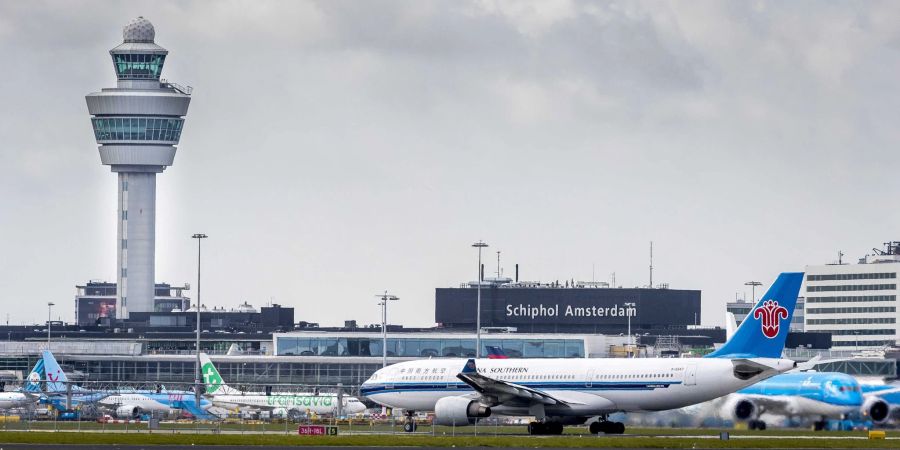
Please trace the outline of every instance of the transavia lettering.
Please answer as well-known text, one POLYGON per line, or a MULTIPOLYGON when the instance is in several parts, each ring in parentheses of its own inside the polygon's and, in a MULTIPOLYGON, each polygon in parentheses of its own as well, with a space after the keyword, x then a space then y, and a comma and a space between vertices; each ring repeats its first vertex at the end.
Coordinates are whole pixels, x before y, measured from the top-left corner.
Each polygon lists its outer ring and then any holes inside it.
POLYGON ((267 397, 267 404, 270 406, 325 406, 327 407, 332 405, 333 397, 329 396, 286 396, 275 395, 267 397))
MULTIPOLYGON (((632 307, 620 307, 617 303, 610 307, 589 306, 585 307, 574 307, 568 304, 563 311, 563 315, 569 317, 632 317, 636 316, 636 308, 632 307)), ((556 317, 560 316, 560 308, 559 304, 548 306, 541 304, 534 306, 530 304, 520 304, 518 305, 507 305, 506 309, 507 317, 529 317, 532 319, 539 317, 556 317)))

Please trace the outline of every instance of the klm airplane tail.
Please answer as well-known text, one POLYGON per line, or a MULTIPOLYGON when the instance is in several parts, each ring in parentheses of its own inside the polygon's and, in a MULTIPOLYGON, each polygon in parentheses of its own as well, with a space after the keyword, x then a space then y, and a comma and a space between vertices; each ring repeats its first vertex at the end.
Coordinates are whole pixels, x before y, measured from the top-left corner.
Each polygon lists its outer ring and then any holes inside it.
POLYGON ((24 386, 23 387, 23 391, 27 393, 39 393, 41 390, 41 383, 44 379, 44 362, 43 358, 39 358, 36 363, 36 364, 29 374, 24 386))
POLYGON ((706 356, 708 357, 731 358, 752 358, 756 357, 773 358, 781 358, 803 277, 803 273, 781 273, 781 274, 746 317, 730 339, 718 350, 706 356))
POLYGON ((239 392, 229 387, 224 381, 208 355, 204 353, 200 353, 201 367, 201 375, 206 388, 205 393, 212 395, 220 395, 235 394, 239 392))

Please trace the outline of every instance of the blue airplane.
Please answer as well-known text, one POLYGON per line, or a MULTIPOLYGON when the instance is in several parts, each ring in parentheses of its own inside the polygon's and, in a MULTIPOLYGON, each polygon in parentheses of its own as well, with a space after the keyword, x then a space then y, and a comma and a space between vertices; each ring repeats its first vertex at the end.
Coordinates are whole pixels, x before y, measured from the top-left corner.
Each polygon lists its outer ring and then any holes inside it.
MULTIPOLYGON (((769 378, 726 397, 719 416, 737 421, 746 421, 750 429, 766 430, 766 423, 759 418, 764 413, 789 417, 815 418, 814 426, 815 430, 824 430, 828 419, 839 419, 859 415, 876 423, 883 423, 888 417, 888 403, 875 395, 864 392, 860 383, 852 376, 838 372, 793 371, 769 378)), ((727 312, 726 319, 727 338, 737 328, 733 314, 727 312)), ((812 360, 802 365, 810 369, 815 365, 812 360)))
POLYGON ((766 423, 759 417, 764 413, 789 417, 815 418, 814 426, 817 431, 825 428, 827 419, 841 419, 857 413, 867 415, 877 422, 885 420, 887 414, 886 403, 882 400, 875 398, 867 399, 862 392, 860 385, 856 379, 847 374, 832 372, 797 372, 777 375, 727 396, 722 407, 723 416, 738 421, 746 421, 750 429, 766 430, 766 423))
POLYGON ((178 409, 186 411, 198 418, 210 418, 210 414, 205 411, 213 404, 201 397, 200 408, 197 408, 194 393, 189 391, 163 391, 123 389, 100 392, 92 391, 73 384, 71 388, 71 403, 67 398, 67 386, 69 380, 50 351, 45 350, 42 355, 47 379, 46 394, 42 401, 52 405, 59 410, 65 410, 67 402, 71 408, 88 404, 94 404, 114 411, 117 418, 132 419, 141 418, 145 413, 160 412, 166 413, 174 409, 178 409))

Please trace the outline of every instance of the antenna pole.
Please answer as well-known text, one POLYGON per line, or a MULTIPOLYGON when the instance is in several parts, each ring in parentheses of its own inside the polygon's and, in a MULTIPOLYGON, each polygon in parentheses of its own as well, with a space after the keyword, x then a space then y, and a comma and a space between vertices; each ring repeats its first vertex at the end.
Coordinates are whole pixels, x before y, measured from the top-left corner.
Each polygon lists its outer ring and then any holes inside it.
POLYGON ((653 243, 654 242, 650 241, 650 256, 649 277, 649 286, 652 290, 653 286, 653 243))

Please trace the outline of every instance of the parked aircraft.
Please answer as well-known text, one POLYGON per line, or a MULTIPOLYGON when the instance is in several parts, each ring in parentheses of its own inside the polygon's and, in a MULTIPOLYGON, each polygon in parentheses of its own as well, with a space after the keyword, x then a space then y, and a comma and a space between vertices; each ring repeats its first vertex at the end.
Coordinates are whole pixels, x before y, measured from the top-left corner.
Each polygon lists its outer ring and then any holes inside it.
POLYGON ((0 392, 0 409, 5 410, 24 407, 32 405, 39 401, 41 390, 41 381, 44 379, 43 360, 39 358, 36 364, 29 374, 22 389, 17 391, 7 392, 0 392))
POLYGON ((410 432, 416 428, 411 415, 416 411, 434 411, 436 424, 465 425, 493 414, 536 417, 528 427, 530 434, 561 434, 564 425, 585 423, 594 416, 600 419, 590 424, 590 432, 619 434, 624 433, 624 423, 608 421, 609 413, 668 410, 706 401, 737 391, 776 374, 792 369, 797 364, 781 357, 803 275, 799 273, 782 273, 731 338, 720 349, 701 359, 643 358, 633 359, 434 359, 403 362, 378 370, 361 387, 362 394, 383 405, 405 409, 409 418, 404 428, 410 432))
MULTIPOLYGON (((295 420, 307 413, 322 414, 338 414, 338 395, 333 393, 316 394, 312 393, 262 393, 242 392, 228 386, 222 378, 215 366, 207 354, 201 353, 201 366, 203 381, 206 386, 206 394, 216 406, 233 409, 243 407, 272 411, 279 410, 284 410, 287 416, 295 420)), ((342 405, 341 412, 346 415, 362 413, 366 408, 364 404, 355 397, 349 396, 342 396, 341 401, 342 405)))
POLYGON ((212 405, 207 399, 201 399, 200 408, 197 408, 195 394, 189 391, 139 390, 120 389, 100 392, 92 391, 73 384, 70 388, 68 378, 50 351, 45 350, 42 355, 47 376, 47 391, 46 402, 51 404, 58 409, 65 410, 67 405, 72 408, 77 405, 94 404, 107 408, 120 418, 134 419, 142 417, 146 413, 167 413, 173 410, 184 410, 197 417, 203 417, 207 416, 206 410, 212 405), (67 396, 71 392, 71 401, 67 396))

